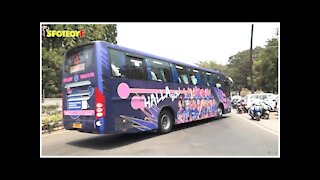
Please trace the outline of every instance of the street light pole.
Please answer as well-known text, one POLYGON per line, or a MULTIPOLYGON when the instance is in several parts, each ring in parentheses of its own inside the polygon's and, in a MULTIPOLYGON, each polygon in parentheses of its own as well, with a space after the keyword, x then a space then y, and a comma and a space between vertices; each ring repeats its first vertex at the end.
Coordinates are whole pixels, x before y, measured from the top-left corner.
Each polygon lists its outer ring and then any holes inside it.
POLYGON ((251 34, 251 38, 250 53, 250 67, 251 75, 250 73, 251 79, 250 77, 251 85, 251 92, 254 93, 253 78, 253 66, 252 53, 252 49, 253 35, 253 30, 254 26, 252 23, 251 34))

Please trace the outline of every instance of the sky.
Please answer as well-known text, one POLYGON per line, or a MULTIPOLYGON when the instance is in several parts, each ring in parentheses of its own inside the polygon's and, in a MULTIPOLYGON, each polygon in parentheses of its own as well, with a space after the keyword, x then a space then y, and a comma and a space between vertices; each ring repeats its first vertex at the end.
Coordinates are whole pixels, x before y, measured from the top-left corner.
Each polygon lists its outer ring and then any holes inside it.
POLYGON ((253 39, 253 48, 257 46, 264 47, 267 40, 275 37, 276 29, 278 27, 280 33, 280 23, 118 23, 117 28, 118 34, 117 39, 118 45, 145 52, 167 58, 192 64, 206 60, 213 60, 220 64, 226 64, 230 56, 234 55, 243 50, 250 49, 251 24, 254 24, 253 39))

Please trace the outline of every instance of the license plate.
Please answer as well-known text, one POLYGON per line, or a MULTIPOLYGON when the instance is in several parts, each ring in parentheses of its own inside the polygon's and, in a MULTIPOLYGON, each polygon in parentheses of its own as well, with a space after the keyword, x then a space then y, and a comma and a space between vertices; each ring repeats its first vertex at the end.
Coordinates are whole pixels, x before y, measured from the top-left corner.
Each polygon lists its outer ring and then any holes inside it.
POLYGON ((73 126, 73 128, 82 128, 82 124, 80 123, 74 123, 73 126))

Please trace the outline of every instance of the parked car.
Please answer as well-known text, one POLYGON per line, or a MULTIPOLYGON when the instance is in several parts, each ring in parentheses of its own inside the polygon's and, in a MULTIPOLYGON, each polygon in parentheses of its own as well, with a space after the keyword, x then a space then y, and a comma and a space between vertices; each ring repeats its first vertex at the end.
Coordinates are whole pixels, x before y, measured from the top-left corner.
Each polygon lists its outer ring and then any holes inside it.
POLYGON ((276 111, 279 112, 279 103, 280 105, 279 100, 279 95, 276 95, 275 100, 276 98, 276 111))
POLYGON ((248 95, 244 98, 246 106, 245 108, 248 109, 252 106, 253 103, 259 101, 263 101, 269 105, 271 106, 271 111, 275 111, 276 109, 277 104, 276 99, 276 95, 271 93, 260 93, 256 94, 250 94, 248 95))

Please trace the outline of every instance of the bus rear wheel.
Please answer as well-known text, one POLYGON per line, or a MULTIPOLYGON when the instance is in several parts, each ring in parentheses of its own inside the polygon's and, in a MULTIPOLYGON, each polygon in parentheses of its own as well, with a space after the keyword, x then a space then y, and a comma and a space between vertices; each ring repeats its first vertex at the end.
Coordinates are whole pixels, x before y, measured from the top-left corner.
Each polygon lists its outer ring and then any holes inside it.
POLYGON ((158 118, 158 133, 163 134, 168 133, 172 130, 173 124, 173 117, 170 111, 166 110, 162 110, 158 118))

